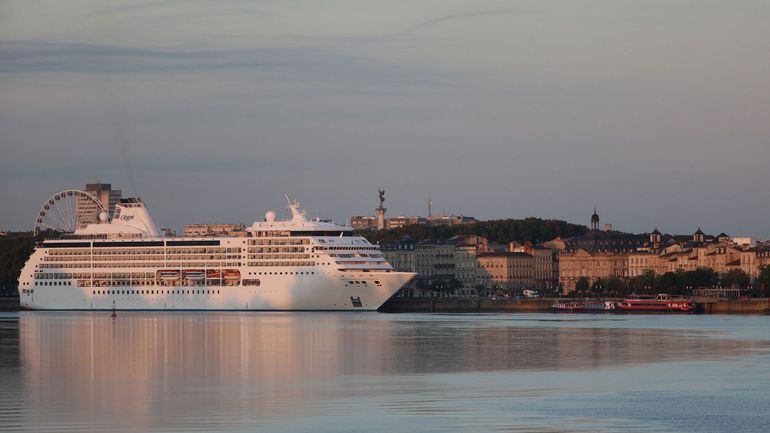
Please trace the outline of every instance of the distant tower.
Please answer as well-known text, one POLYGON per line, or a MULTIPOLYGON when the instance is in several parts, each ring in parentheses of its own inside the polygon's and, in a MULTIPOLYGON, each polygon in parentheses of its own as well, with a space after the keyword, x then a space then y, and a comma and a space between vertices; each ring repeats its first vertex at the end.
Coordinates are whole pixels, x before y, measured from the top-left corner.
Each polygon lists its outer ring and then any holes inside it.
POLYGON ((385 227, 385 213, 387 209, 383 206, 385 199, 385 189, 379 189, 379 197, 380 205, 376 208, 377 216, 377 228, 382 231, 385 227))
POLYGON ((429 192, 428 207, 428 218, 431 218, 432 214, 432 204, 431 195, 429 192))
POLYGON ((701 228, 699 227, 695 233, 693 235, 693 242, 698 243, 703 243, 705 239, 705 235, 701 228))
POLYGON ((600 234, 599 231, 600 223, 600 219, 595 208, 592 216, 591 217, 591 235, 593 238, 593 247, 592 252, 598 252, 598 239, 600 234))
POLYGON ((598 231, 599 229, 600 224, 600 220, 595 207, 593 215, 591 217, 591 230, 598 231))
POLYGON ((660 244, 662 235, 660 231, 656 227, 650 235, 650 242, 655 245, 660 244))

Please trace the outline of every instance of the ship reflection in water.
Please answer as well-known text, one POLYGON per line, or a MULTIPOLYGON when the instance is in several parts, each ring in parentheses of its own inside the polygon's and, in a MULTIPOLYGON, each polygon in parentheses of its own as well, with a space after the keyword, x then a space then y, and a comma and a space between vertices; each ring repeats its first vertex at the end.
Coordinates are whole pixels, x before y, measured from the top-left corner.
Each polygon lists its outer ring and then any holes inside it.
POLYGON ((566 431, 748 431, 767 424, 761 408, 770 407, 768 354, 770 317, 685 316, 601 317, 538 315, 388 315, 372 313, 120 313, 115 320, 103 313, 23 313, 5 317, 6 328, 18 318, 18 340, 6 335, 0 342, 0 430, 36 431, 468 431, 529 430, 566 431))

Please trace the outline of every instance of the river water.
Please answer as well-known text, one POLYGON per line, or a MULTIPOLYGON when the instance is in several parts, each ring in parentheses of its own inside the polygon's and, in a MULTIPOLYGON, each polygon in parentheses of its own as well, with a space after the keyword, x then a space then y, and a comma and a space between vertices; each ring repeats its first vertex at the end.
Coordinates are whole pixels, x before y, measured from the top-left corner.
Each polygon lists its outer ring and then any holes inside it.
POLYGON ((0 431, 42 432, 57 431, 186 432, 190 431, 285 432, 595 432, 766 432, 770 423, 770 316, 481 314, 474 315, 338 313, 119 313, 114 319, 107 313, 22 312, 0 314, 0 431))

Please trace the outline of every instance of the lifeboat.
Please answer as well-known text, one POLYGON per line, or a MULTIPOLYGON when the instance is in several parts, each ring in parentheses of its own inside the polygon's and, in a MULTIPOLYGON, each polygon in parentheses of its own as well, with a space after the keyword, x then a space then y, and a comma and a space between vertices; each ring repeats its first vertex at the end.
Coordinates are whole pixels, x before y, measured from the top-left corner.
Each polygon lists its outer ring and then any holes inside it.
POLYGON ((237 270, 225 270, 224 273, 224 277, 225 279, 230 281, 235 280, 239 280, 240 278, 240 272, 237 270))
POLYGON ((158 271, 158 276, 159 276, 161 280, 168 281, 175 281, 180 279, 180 272, 177 270, 162 270, 158 271))
POLYGON ((208 270, 206 273, 206 278, 209 279, 220 279, 221 277, 221 271, 213 269, 212 270, 208 270))
POLYGON ((204 271, 200 270, 189 270, 183 272, 184 278, 191 281, 200 281, 204 279, 205 275, 204 271))

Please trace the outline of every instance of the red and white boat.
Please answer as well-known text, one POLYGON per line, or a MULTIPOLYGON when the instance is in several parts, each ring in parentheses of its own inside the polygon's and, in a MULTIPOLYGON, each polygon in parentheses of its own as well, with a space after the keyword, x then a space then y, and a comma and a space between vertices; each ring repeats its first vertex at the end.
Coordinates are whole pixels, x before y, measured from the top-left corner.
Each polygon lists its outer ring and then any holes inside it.
POLYGON ((618 304, 618 309, 627 312, 692 312, 694 308, 692 300, 688 298, 678 297, 673 297, 667 294, 658 294, 657 296, 649 295, 633 295, 618 304))

